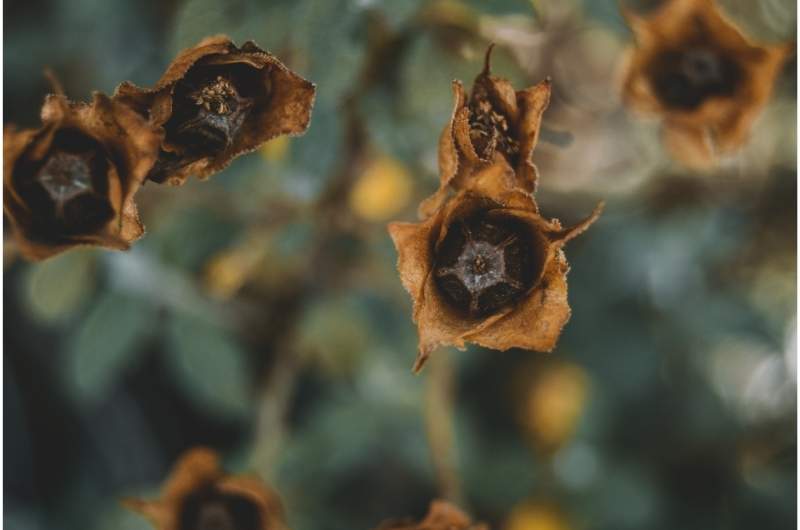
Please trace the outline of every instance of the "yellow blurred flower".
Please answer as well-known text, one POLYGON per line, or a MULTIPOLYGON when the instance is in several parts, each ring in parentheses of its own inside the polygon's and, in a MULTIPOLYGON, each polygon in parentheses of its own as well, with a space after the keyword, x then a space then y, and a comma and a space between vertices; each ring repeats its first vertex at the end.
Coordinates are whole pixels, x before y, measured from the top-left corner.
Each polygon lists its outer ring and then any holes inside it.
POLYGON ((204 282, 207 291, 212 295, 223 300, 231 298, 252 276, 255 270, 260 266, 269 248, 267 242, 271 234, 259 230, 255 230, 244 236, 241 241, 213 256, 205 267, 204 282))
POLYGON ((588 378, 585 373, 579 366, 564 362, 548 362, 540 367, 528 388, 523 413, 523 422, 537 447, 546 452, 554 452, 564 445, 572 436, 585 406, 588 383, 588 378))
POLYGON ((526 502, 516 506, 512 511, 507 520, 505 526, 505 530, 570 530, 571 527, 563 514, 556 507, 546 503, 540 502, 526 502))
POLYGON ((400 212, 408 203, 412 195, 413 185, 411 178, 406 168, 396 160, 387 156, 378 156, 370 162, 353 187, 349 199, 350 207, 356 215, 365 220, 376 222, 385 221, 400 212))

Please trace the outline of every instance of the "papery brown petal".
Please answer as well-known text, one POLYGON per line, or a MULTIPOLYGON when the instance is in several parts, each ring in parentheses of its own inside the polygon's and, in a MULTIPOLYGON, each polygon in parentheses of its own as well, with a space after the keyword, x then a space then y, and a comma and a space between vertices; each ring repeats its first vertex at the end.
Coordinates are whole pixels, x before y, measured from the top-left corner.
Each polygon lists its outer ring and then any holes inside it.
POLYGON ((481 85, 489 95, 490 100, 493 105, 501 111, 512 123, 517 123, 519 112, 515 90, 509 81, 503 78, 497 77, 491 75, 491 57, 495 46, 493 42, 487 49, 484 60, 484 67, 482 71, 474 81, 474 87, 481 85))
POLYGON ((690 168, 700 170, 708 169, 714 166, 716 159, 716 154, 710 131, 705 127, 674 124, 666 124, 662 130, 662 139, 665 147, 673 158, 690 168))
POLYGON ((520 104, 520 120, 517 126, 520 132, 520 161, 517 170, 519 180, 522 187, 529 192, 535 192, 538 179, 537 171, 531 160, 531 155, 537 144, 544 110, 548 107, 551 93, 551 82, 549 78, 532 87, 516 93, 520 104))
POLYGON ((605 202, 601 200, 595 207, 591 213, 586 218, 572 226, 558 231, 554 233, 549 234, 550 239, 562 246, 568 242, 586 231, 599 218, 603 211, 605 206, 605 202))

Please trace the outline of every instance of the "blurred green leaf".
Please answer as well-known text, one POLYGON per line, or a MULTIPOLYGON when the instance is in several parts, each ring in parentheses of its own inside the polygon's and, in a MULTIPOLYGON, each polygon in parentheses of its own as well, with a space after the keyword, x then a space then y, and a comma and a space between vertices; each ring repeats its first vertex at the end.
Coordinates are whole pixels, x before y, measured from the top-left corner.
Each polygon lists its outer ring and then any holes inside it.
POLYGON ((168 361, 176 376, 178 382, 190 397, 200 405, 221 416, 242 416, 248 412, 251 404, 250 385, 244 352, 234 339, 223 330, 201 320, 181 315, 173 315, 168 322, 168 361))
POLYGON ((143 351, 137 347, 148 334, 153 315, 151 308, 145 301, 113 292, 102 295, 95 303, 77 333, 69 342, 65 361, 67 365, 66 373, 71 387, 79 399, 94 400, 102 398, 137 352, 143 351))
POLYGON ((87 250, 74 250, 60 255, 32 266, 27 272, 25 286, 27 294, 26 302, 29 309, 35 317, 45 321, 53 321, 65 318, 75 311, 86 298, 93 286, 93 276, 94 268, 93 251, 87 250))

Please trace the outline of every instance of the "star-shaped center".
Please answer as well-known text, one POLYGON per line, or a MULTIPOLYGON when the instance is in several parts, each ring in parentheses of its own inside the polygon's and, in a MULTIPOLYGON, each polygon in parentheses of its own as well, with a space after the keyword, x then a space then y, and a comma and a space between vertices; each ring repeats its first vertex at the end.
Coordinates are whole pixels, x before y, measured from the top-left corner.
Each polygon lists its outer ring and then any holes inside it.
POLYGON ((518 234, 492 223, 482 223, 476 231, 465 223, 460 223, 458 237, 464 240, 456 259, 450 263, 437 264, 434 273, 441 288, 449 299, 458 305, 465 305, 470 315, 477 316, 498 309, 526 290, 526 286, 513 265, 512 261, 518 262, 523 252, 518 234))
POLYGON ((92 191, 90 163, 85 155, 62 152, 56 152, 49 157, 37 174, 36 179, 55 203, 57 216, 61 216, 65 204, 79 195, 92 191))

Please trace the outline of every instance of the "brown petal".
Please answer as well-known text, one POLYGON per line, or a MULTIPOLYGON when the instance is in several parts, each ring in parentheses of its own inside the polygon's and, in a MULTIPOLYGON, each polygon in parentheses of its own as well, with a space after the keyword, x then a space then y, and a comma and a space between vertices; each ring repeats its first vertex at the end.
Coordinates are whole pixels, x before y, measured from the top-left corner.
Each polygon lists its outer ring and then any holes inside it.
POLYGON ((520 119, 517 126, 520 132, 520 162, 517 171, 520 184, 527 191, 535 193, 538 177, 536 168, 531 161, 531 154, 537 145, 543 114, 549 103, 551 91, 551 82, 549 78, 532 87, 516 93, 520 104, 520 119))
POLYGON ((666 124, 662 131, 662 139, 665 146, 671 156, 689 168, 700 170, 708 169, 714 166, 716 160, 715 149, 710 131, 705 127, 673 124, 666 124))
POLYGON ((482 71, 475 80, 474 85, 483 85, 488 93, 492 104, 500 110, 512 123, 516 123, 518 119, 519 111, 516 93, 512 85, 507 79, 496 77, 491 75, 491 56, 495 46, 493 42, 487 49, 484 61, 484 67, 482 71))
MULTIPOLYGON (((451 84, 454 96, 454 105, 450 120, 441 133, 438 146, 438 159, 440 182, 438 190, 432 195, 421 202, 418 209, 418 215, 420 219, 426 219, 441 207, 448 194, 448 187, 455 178, 460 168, 459 153, 456 144, 454 129, 457 117, 466 106, 466 95, 461 81, 456 80, 451 84)), ((459 117, 459 121, 463 121, 463 117, 459 117)))

